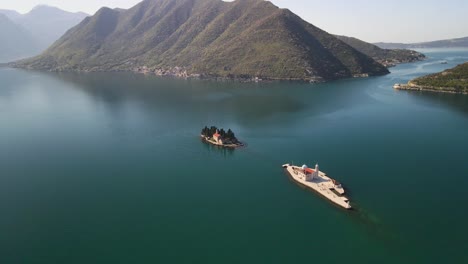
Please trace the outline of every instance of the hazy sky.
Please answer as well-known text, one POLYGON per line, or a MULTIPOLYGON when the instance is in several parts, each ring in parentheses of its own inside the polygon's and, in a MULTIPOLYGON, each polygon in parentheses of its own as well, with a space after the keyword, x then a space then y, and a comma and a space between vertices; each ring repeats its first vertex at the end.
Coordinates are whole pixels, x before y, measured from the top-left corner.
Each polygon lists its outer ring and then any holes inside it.
MULTIPOLYGON (((371 42, 383 41, 388 42, 415 42, 468 36, 468 0, 389 0, 383 1, 375 0, 271 0, 275 4, 283 8, 288 8, 309 22, 331 33, 336 34, 352 36, 371 42)), ((102 6, 128 8, 142 0, 0 0, 0 9, 12 9, 23 13, 27 12, 35 6, 41 4, 55 6, 68 11, 82 11, 92 14, 102 6)))

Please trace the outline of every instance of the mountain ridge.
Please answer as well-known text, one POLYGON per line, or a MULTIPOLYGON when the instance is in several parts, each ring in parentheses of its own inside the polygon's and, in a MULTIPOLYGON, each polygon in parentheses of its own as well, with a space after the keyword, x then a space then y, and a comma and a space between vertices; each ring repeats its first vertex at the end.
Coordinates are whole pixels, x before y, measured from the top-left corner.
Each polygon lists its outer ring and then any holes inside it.
POLYGON ((93 16, 88 17, 75 27, 71 29, 41 55, 32 59, 19 62, 15 65, 21 67, 59 71, 133 71, 148 72, 165 75, 241 78, 259 77, 269 79, 282 79, 318 81, 361 76, 379 75, 388 73, 387 69, 369 57, 324 31, 308 23, 287 9, 280 9, 268 1, 258 0, 237 0, 233 2, 226 2, 219 0, 146 0, 129 9, 125 10, 102 8, 93 16))
POLYGON ((13 21, 14 21, 22 15, 18 12, 14 10, 2 9, 0 9, 0 14, 6 15, 7 17, 13 21))
POLYGON ((16 45, 9 45, 10 48, 0 49, 0 61, 15 60, 36 55, 43 51, 59 38, 69 29, 80 22, 87 14, 81 12, 73 13, 65 11, 55 7, 45 6, 35 6, 31 11, 25 14, 21 14, 12 10, 0 10, 0 14, 8 17, 9 21, 8 27, 17 29, 14 31, 8 30, 4 26, 4 31, 0 31, 3 39, 8 42, 17 38, 17 35, 24 34, 28 36, 27 38, 23 37, 22 40, 15 40, 16 45), (9 23, 15 24, 13 26, 9 23))
POLYGON ((7 15, 0 13, 0 35, 4 37, 0 43, 0 62, 5 62, 13 60, 19 58, 23 58, 27 57, 33 53, 38 51, 37 45, 31 45, 34 41, 33 36, 23 28, 12 21, 7 15))
POLYGON ((392 49, 393 48, 405 49, 410 48, 464 48, 468 47, 468 37, 460 37, 462 38, 457 38, 441 40, 431 41, 427 42, 411 43, 391 43, 383 42, 373 43, 376 45, 382 48, 392 49))

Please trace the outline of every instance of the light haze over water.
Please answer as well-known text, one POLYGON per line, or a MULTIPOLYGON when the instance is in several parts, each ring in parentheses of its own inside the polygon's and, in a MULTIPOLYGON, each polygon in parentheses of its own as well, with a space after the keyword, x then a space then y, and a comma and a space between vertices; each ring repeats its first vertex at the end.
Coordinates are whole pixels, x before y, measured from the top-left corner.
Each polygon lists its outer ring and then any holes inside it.
MULTIPOLYGON (((468 1, 462 0, 448 0, 444 1, 434 0, 414 0, 410 1, 402 0, 377 1, 359 0, 350 1, 346 0, 271 0, 274 4, 280 7, 289 9, 297 14, 307 21, 330 33, 355 37, 368 42, 400 42, 404 43, 430 41, 468 36, 468 18, 466 14, 468 9, 468 1)), ((130 8, 141 0, 88 0, 74 1, 52 0, 18 0, 16 1, 1 1, 0 9, 14 9, 23 13, 40 4, 44 4, 58 7, 68 11, 82 11, 92 14, 104 6, 111 7, 130 8)))

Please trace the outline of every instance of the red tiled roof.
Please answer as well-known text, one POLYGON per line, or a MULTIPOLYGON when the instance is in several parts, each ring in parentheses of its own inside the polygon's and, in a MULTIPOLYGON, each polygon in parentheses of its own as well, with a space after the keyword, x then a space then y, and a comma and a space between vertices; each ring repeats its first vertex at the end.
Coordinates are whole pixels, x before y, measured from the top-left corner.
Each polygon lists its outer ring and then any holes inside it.
POLYGON ((307 168, 305 169, 306 173, 310 173, 311 174, 315 172, 316 171, 310 168, 307 168))
POLYGON ((222 136, 218 133, 216 133, 212 136, 215 137, 219 137, 222 136))

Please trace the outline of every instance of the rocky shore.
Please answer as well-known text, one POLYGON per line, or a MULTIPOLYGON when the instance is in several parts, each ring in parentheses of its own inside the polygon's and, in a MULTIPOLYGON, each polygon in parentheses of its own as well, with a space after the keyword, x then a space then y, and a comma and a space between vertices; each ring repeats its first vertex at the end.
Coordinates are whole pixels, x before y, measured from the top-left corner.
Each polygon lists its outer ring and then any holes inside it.
POLYGON ((211 138, 207 137, 203 135, 201 135, 201 137, 202 141, 216 146, 227 148, 237 148, 244 147, 245 145, 245 144, 241 142, 233 143, 229 143, 223 144, 225 143, 219 143, 214 140, 211 138))
POLYGON ((432 92, 442 93, 459 94, 468 94, 468 92, 461 91, 456 89, 457 88, 449 87, 444 87, 426 86, 418 85, 411 81, 410 81, 406 84, 395 84, 393 87, 394 89, 399 90, 417 91, 432 92))

